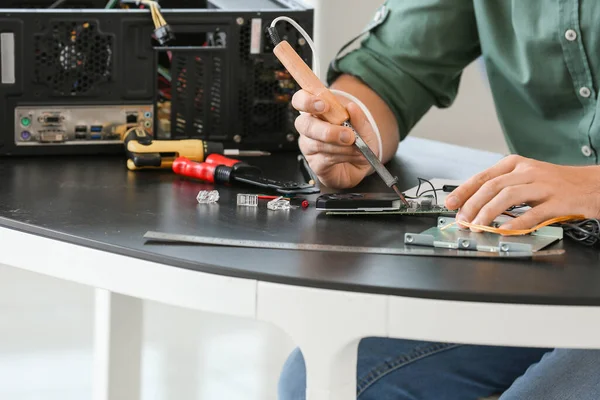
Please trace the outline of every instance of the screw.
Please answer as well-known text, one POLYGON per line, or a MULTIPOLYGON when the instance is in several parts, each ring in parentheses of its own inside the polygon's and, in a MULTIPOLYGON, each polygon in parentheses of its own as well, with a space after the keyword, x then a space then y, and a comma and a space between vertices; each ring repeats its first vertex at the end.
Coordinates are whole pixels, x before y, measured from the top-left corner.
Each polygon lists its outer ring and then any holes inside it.
POLYGON ((406 242, 408 243, 412 243, 414 240, 413 236, 411 235, 406 235, 406 242))
POLYGON ((510 247, 506 244, 502 244, 501 247, 501 251, 506 252, 508 252, 509 248, 510 247))
POLYGON ((239 135, 235 135, 233 138, 233 139, 236 143, 240 143, 242 140, 241 136, 239 135))
POLYGON ((470 243, 469 242, 468 240, 463 240, 465 241, 462 241, 461 245, 463 246, 461 247, 468 248, 470 243))
POLYGON ((244 19, 242 17, 238 17, 236 20, 237 24, 239 25, 243 25, 244 23, 244 19))
POLYGON ((444 220, 446 219, 440 219, 439 222, 439 226, 444 226, 446 221, 444 220))
POLYGON ((290 133, 286 135, 286 139, 290 142, 293 142, 295 140, 295 136, 292 134, 290 133))
POLYGON ((306 40, 304 38, 300 38, 298 41, 298 43, 301 47, 302 46, 306 45, 306 40))

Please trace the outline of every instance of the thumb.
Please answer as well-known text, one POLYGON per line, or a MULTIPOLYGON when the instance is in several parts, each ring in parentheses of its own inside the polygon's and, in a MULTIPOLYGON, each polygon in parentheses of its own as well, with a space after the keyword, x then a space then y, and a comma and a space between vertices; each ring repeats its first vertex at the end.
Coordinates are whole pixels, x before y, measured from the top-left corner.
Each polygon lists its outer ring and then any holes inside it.
POLYGON ((371 129, 369 122, 362 110, 356 103, 350 102, 346 107, 348 112, 350 116, 350 120, 353 126, 360 134, 364 134, 367 130, 371 129))

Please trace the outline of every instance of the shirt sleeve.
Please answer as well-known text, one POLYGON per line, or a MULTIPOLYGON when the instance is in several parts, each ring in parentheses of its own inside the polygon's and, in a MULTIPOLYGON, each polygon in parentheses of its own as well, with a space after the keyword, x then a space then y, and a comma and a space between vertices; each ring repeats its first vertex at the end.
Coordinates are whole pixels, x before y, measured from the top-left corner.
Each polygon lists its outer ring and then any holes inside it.
POLYGON ((357 49, 350 52, 332 63, 328 71, 327 80, 330 85, 340 74, 350 74, 360 79, 373 90, 389 105, 397 120, 402 140, 432 105, 442 108, 449 107, 455 99, 463 69, 481 54, 472 0, 388 0, 377 13, 382 22, 371 25, 368 35, 357 49))

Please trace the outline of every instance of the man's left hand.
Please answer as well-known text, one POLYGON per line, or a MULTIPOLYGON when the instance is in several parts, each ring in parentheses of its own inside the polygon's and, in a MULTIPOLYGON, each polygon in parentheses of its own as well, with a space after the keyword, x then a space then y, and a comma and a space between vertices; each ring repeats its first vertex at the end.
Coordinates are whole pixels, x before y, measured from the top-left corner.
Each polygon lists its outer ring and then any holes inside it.
POLYGON ((503 225, 502 229, 528 229, 551 218, 567 215, 580 214, 588 218, 600 218, 600 166, 561 166, 513 155, 505 158, 492 167, 474 176, 456 189, 447 197, 445 204, 448 209, 455 210, 460 208, 457 220, 479 225, 490 225, 495 218, 512 206, 525 203, 532 208, 519 217, 503 225))

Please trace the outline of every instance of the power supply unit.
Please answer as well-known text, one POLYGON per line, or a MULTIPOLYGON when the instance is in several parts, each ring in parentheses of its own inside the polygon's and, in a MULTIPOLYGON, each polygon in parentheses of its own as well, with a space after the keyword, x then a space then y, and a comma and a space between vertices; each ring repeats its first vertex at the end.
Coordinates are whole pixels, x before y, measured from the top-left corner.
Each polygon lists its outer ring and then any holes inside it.
MULTIPOLYGON (((0 8, 0 155, 99 154, 124 152, 119 127, 138 123, 157 139, 197 138, 222 142, 229 148, 275 151, 297 150, 297 134, 293 122, 298 114, 291 106, 291 96, 299 88, 273 54, 266 28, 274 18, 285 16, 293 19, 312 36, 313 10, 296 1, 256 0, 233 1, 215 0, 161 0, 161 13, 174 35, 174 39, 162 45, 157 41, 150 11, 134 7, 127 9, 104 9, 105 0, 66 0, 78 8, 37 8, 47 0, 19 0, 22 8, 0 8)), ((312 61, 311 49, 291 25, 282 20, 277 27, 308 64, 312 61)))

